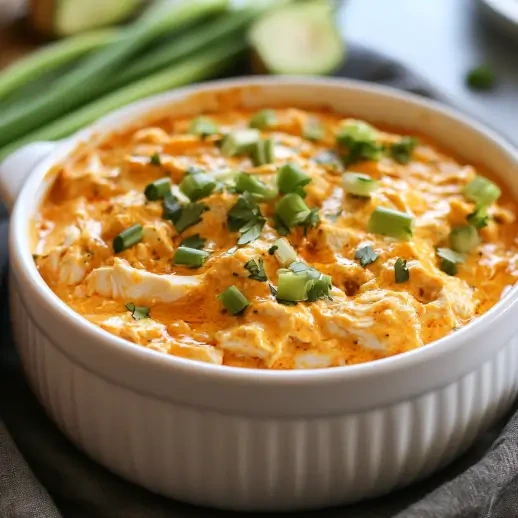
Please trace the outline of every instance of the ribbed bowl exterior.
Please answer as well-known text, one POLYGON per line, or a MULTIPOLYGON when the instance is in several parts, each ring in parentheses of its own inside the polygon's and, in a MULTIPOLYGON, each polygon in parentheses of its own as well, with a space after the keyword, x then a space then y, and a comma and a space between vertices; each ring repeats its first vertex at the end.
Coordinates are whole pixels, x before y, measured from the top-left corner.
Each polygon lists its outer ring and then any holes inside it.
POLYGON ((140 394, 108 381, 75 363, 58 349, 37 327, 17 292, 14 277, 11 282, 12 316, 16 339, 24 367, 33 389, 50 415, 68 437, 91 457, 112 471, 151 490, 179 500, 220 508, 248 510, 283 510, 316 508, 355 501, 381 494, 425 476, 452 459, 468 447, 477 435, 507 409, 517 393, 518 381, 517 343, 515 337, 493 357, 456 382, 413 398, 360 413, 296 419, 284 419, 220 413, 197 407, 188 407, 140 394))

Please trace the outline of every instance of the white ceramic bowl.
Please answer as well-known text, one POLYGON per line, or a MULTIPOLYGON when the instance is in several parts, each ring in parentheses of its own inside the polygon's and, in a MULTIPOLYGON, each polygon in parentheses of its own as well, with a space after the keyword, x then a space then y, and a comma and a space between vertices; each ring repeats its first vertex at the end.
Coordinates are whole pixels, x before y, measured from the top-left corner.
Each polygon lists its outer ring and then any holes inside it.
POLYGON ((499 174, 518 198, 518 153, 490 130, 444 106, 393 90, 357 82, 331 79, 279 78, 245 78, 180 89, 127 107, 63 143, 31 145, 8 158, 1 166, 1 195, 8 206, 17 198, 12 212, 10 242, 12 312, 16 339, 27 377, 46 410, 68 437, 94 459, 120 475, 159 493, 188 502, 223 508, 251 510, 315 508, 354 501, 381 494, 429 474, 458 455, 511 404, 518 391, 517 288, 513 288, 497 305, 469 326, 420 349, 368 364, 320 370, 284 371, 249 370, 205 364, 158 353, 119 339, 84 320, 56 297, 39 276, 32 259, 28 234, 31 218, 53 177, 48 171, 81 141, 120 127, 156 108, 192 113, 218 107, 222 95, 248 107, 263 107, 280 103, 297 106, 328 106, 341 113, 424 132, 462 154, 469 162, 485 164, 499 174))

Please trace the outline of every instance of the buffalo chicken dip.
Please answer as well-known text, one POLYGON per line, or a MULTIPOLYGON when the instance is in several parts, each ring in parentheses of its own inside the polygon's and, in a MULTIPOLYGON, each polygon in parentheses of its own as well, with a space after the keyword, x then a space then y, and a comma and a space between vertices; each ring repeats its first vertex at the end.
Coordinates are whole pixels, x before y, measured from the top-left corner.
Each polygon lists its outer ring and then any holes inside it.
POLYGON ((296 369, 341 366, 372 361, 421 347, 461 328, 491 308, 518 276, 516 207, 487 173, 460 162, 424 137, 398 132, 328 112, 314 112, 295 109, 266 109, 256 112, 234 110, 190 118, 165 118, 82 146, 57 169, 56 178, 36 217, 34 258, 40 274, 57 296, 83 317, 112 334, 162 353, 214 364, 265 369, 296 369))

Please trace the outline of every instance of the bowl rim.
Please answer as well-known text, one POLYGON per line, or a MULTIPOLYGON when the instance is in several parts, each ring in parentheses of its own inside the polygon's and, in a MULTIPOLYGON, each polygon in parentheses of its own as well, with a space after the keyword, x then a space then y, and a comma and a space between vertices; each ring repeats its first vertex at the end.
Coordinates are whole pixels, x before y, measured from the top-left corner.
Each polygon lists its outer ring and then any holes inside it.
MULTIPOLYGON (((56 145, 55 149, 31 171, 15 203, 11 216, 9 250, 16 280, 20 282, 20 275, 25 276, 23 280, 38 302, 50 309, 59 320, 70 323, 90 339, 135 360, 187 374, 201 375, 208 379, 233 381, 246 384, 275 382, 289 385, 354 380, 405 370, 418 363, 426 362, 463 347, 495 325, 518 305, 518 283, 513 286, 498 302, 483 315, 459 330, 440 339, 413 350, 366 363, 329 368, 275 370, 216 365, 175 356, 152 350, 116 336, 89 321, 66 304, 53 292, 40 275, 34 263, 30 249, 27 227, 34 211, 24 211, 28 193, 38 190, 52 166, 74 149, 77 143, 89 135, 103 133, 103 128, 123 118, 126 124, 151 111, 201 92, 221 91, 230 88, 276 87, 280 85, 295 87, 328 86, 341 87, 347 90, 361 90, 397 101, 410 103, 441 114, 469 126, 484 138, 492 142, 518 165, 518 150, 497 133, 469 116, 439 102, 393 88, 357 80, 338 78, 320 78, 301 76, 253 76, 218 80, 196 84, 173 90, 143 99, 111 112, 91 125, 56 145)), ((111 128, 103 134, 115 131, 111 128)))

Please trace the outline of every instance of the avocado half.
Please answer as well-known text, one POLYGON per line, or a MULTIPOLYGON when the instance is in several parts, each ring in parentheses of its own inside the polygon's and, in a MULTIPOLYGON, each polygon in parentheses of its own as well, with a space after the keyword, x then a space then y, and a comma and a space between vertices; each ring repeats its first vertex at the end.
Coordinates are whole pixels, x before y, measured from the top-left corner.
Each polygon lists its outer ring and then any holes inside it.
POLYGON ((344 60, 346 53, 346 47, 334 21, 333 2, 324 0, 314 0, 289 5, 280 9, 276 9, 260 18, 251 28, 249 34, 249 40, 254 53, 254 64, 258 71, 274 74, 303 75, 324 75, 333 72, 344 60))
POLYGON ((34 24, 39 31, 45 34, 53 36, 68 36, 99 27, 117 23, 127 18, 142 4, 142 0, 32 0, 31 7, 31 17, 34 24))

